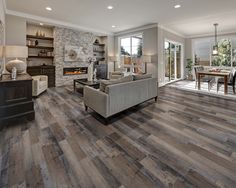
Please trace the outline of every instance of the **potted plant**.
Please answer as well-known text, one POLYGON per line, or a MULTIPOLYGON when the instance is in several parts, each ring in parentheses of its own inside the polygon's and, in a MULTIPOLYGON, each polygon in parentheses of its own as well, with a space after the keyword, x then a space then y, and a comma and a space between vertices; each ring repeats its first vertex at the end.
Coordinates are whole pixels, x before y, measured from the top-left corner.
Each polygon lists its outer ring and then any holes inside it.
POLYGON ((187 63, 186 67, 187 71, 187 79, 189 80, 193 80, 192 69, 193 71, 193 61, 191 59, 187 59, 187 63))

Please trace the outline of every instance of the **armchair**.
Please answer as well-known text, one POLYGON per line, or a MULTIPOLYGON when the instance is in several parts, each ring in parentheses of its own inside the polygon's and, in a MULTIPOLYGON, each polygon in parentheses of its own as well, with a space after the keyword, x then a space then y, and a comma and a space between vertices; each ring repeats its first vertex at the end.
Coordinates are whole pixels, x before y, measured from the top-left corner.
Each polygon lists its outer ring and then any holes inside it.
POLYGON ((124 77, 124 73, 119 71, 115 71, 117 72, 109 72, 109 79, 118 79, 124 77))
MULTIPOLYGON (((233 90, 233 93, 236 94, 235 86, 236 80, 236 69, 233 68, 231 71, 229 79, 227 84, 230 86, 232 86, 233 90)), ((224 83, 224 79, 222 78, 218 78, 217 81, 217 92, 219 91, 220 85, 222 85, 224 83)))
MULTIPOLYGON (((207 82, 208 84, 208 90, 209 92, 211 88, 213 84, 213 83, 215 80, 215 79, 209 76, 208 76, 201 78, 202 83, 203 82, 207 82)), ((195 88, 197 88, 198 81, 197 77, 198 73, 198 71, 203 71, 204 69, 204 67, 202 66, 196 66, 194 67, 195 77, 195 88)))
POLYGON ((33 81, 32 82, 32 96, 37 96, 41 94, 43 92, 47 90, 48 86, 48 76, 44 75, 40 75, 36 76, 32 76, 33 81))

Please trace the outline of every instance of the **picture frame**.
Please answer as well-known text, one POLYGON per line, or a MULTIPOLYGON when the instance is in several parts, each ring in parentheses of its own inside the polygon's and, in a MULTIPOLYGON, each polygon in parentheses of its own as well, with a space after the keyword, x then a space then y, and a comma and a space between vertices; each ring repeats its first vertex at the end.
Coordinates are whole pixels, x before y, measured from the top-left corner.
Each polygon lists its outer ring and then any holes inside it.
POLYGON ((87 57, 88 51, 86 48, 75 46, 66 45, 65 48, 64 57, 64 61, 67 62, 85 61, 86 57, 87 57))

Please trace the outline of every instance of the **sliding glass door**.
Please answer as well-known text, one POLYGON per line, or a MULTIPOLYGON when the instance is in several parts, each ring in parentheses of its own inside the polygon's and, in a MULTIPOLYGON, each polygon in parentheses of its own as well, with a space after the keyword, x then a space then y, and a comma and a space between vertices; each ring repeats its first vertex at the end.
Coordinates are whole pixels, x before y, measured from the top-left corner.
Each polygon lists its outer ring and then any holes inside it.
POLYGON ((165 43, 165 83, 166 83, 180 79, 182 74, 182 45, 177 43, 171 42, 166 40, 165 43))

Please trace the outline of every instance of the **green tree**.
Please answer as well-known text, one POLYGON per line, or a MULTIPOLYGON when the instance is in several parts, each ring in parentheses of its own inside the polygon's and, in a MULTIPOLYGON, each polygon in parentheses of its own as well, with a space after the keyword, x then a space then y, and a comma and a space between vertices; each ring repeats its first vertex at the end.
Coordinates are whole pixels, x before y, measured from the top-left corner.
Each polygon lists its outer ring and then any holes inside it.
POLYGON ((121 55, 126 55, 130 56, 130 54, 126 51, 125 50, 123 46, 121 46, 121 55))
POLYGON ((212 65, 215 66, 231 66, 231 48, 232 46, 230 40, 226 39, 223 39, 218 42, 218 55, 214 56, 213 55, 212 61, 212 65))
POLYGON ((142 43, 140 42, 138 46, 137 53, 137 57, 141 57, 142 55, 142 43))

